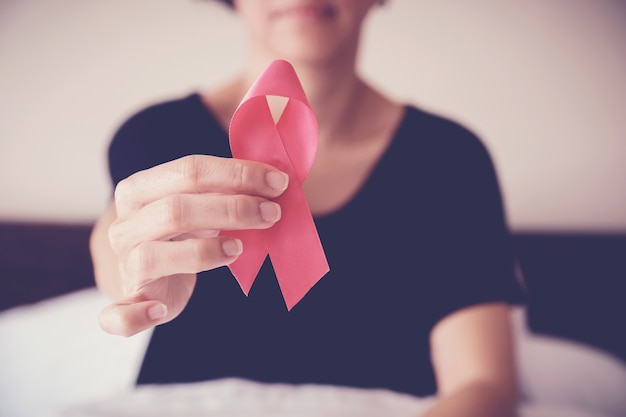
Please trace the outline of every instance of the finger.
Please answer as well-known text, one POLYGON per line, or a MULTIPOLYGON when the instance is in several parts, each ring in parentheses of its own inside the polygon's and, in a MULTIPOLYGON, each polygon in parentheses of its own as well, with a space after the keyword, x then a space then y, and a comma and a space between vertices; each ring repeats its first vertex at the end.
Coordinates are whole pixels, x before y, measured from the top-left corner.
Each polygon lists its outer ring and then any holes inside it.
POLYGON ((244 249, 240 240, 223 236, 215 238, 203 239, 191 239, 179 241, 151 241, 142 243, 131 250, 122 262, 122 271, 124 278, 124 284, 126 292, 129 296, 137 293, 146 285, 157 278, 178 274, 193 274, 226 265, 234 262, 244 249))
POLYGON ((168 321, 168 310, 166 306, 158 301, 145 301, 141 302, 128 304, 112 304, 104 308, 101 312, 99 318, 99 322, 102 329, 108 333, 128 337, 168 321))
POLYGON ((215 237, 219 235, 219 231, 213 230, 207 229, 209 230, 198 230, 185 233, 176 236, 171 238, 170 240, 180 240, 200 238, 204 239, 207 238, 211 238, 215 237))
POLYGON ((262 198, 242 195, 186 194, 169 196, 151 203, 142 208, 128 218, 119 218, 109 229, 109 239, 112 247, 118 255, 122 255, 141 242, 156 240, 167 240, 179 235, 196 231, 217 230, 240 230, 268 228, 280 219, 281 213, 280 207, 277 203, 268 201, 262 198))
POLYGON ((123 216, 151 202, 172 194, 197 193, 205 193, 209 192, 229 194, 245 194, 271 198, 278 197, 288 186, 288 175, 269 165, 259 162, 202 155, 191 155, 174 160, 134 174, 119 183, 115 191, 115 198, 118 215, 123 216))

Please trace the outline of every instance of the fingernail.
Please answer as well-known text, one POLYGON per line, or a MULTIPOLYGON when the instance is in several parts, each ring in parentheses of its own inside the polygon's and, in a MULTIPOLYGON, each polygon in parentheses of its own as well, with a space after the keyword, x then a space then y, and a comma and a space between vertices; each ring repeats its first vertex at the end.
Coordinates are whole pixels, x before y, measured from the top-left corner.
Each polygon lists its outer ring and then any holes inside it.
POLYGON ((266 201, 262 203, 261 202, 260 207, 261 215, 264 220, 268 222, 275 222, 280 219, 281 211, 279 205, 272 202, 266 201))
POLYGON ((159 320, 163 318, 167 315, 167 309, 166 305, 162 304, 158 304, 149 308, 147 312, 149 318, 153 321, 159 320))
POLYGON ((286 189, 288 184, 289 179, 287 174, 277 171, 269 171, 266 175, 266 182, 269 187, 277 191, 282 191, 286 189))
POLYGON ((242 242, 238 239, 228 239, 223 241, 222 242, 222 248, 225 255, 229 257, 241 255, 243 248, 242 242))

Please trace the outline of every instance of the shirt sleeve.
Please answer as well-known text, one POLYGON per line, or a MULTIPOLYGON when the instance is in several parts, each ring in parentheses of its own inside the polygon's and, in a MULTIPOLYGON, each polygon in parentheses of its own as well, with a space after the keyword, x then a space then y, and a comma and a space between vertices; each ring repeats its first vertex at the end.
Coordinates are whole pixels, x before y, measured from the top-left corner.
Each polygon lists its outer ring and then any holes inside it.
POLYGON ((432 297, 432 325, 451 313, 463 308, 483 303, 502 302, 512 304, 519 303, 522 298, 521 288, 516 279, 512 247, 501 193, 494 165, 486 148, 479 138, 461 126, 451 123, 446 128, 445 148, 436 173, 438 179, 437 214, 432 216, 437 231, 432 241, 435 267, 430 282, 432 297))
POLYGON ((184 98, 158 103, 147 107, 129 117, 116 132, 109 146, 108 153, 109 172, 114 186, 127 177, 139 171, 192 154, 203 154, 230 157, 227 134, 195 94, 184 98))
POLYGON ((155 141, 164 140, 159 137, 154 137, 155 123, 152 109, 148 108, 138 113, 133 115, 122 124, 114 135, 108 149, 108 156, 109 172, 114 188, 122 180, 139 171, 157 165, 159 161, 152 155, 152 151, 149 145, 149 139, 151 138, 155 141))

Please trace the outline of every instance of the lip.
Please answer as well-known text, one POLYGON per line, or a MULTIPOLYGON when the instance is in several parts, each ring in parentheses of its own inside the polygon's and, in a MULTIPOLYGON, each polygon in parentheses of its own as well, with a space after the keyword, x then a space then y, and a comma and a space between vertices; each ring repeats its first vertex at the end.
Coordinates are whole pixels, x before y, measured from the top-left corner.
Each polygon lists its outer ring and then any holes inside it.
POLYGON ((309 3, 302 3, 304 4, 299 4, 282 7, 276 10, 271 14, 275 18, 294 18, 306 20, 314 20, 318 21, 332 19, 335 15, 335 9, 329 5, 316 3, 315 4, 309 3))

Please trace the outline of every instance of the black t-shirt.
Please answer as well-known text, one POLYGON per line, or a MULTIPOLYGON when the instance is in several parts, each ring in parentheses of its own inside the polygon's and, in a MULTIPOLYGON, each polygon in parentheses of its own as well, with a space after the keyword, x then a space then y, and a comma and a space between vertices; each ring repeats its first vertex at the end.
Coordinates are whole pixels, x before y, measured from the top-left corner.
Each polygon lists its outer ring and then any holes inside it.
MULTIPOLYGON (((360 191, 340 211, 314 218, 331 269, 291 311, 287 311, 268 257, 246 298, 227 267, 201 273, 188 307, 173 321, 155 328, 138 377, 138 383, 189 382, 227 377, 241 377, 264 382, 315 383, 368 388, 384 388, 416 395, 430 395, 436 391, 429 346, 429 334, 434 325, 446 315, 464 307, 480 303, 500 301, 515 303, 521 294, 514 277, 512 256, 499 188, 491 159, 479 139, 457 123, 408 106, 391 144, 360 191)), ((114 185, 134 172, 190 154, 207 154, 230 157, 228 135, 195 93, 183 98, 154 105, 132 116, 118 131, 109 149, 110 169, 114 185)))

